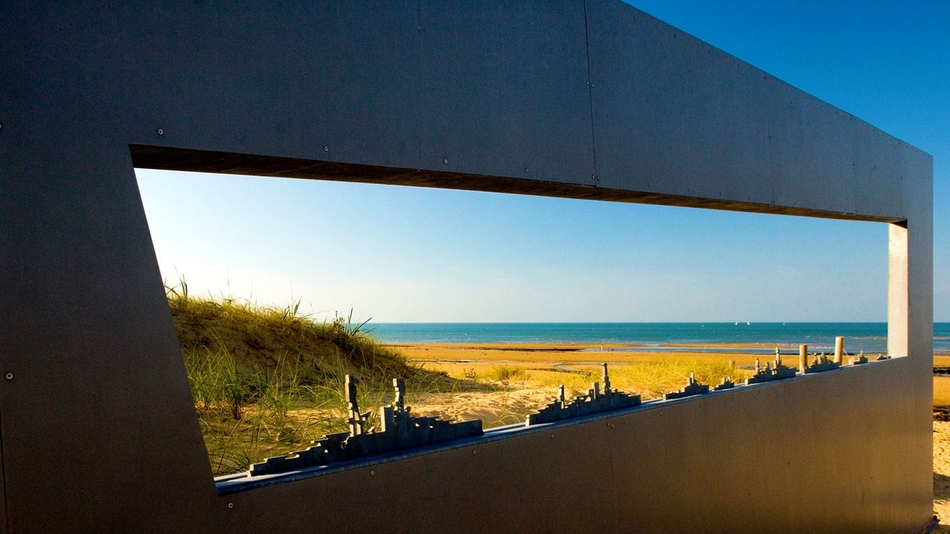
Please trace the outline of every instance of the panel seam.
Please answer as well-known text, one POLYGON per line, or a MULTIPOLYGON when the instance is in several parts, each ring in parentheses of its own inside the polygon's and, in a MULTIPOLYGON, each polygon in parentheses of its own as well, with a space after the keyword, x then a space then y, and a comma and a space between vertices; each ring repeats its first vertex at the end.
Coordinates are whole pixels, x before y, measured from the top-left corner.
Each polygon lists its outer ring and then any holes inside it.
POLYGON ((584 0, 583 5, 584 12, 585 32, 586 71, 587 77, 586 84, 588 88, 588 95, 590 126, 591 152, 592 160, 591 179, 593 187, 598 187, 599 181, 596 152, 595 130, 594 125, 593 94, 593 86, 591 70, 590 35, 587 8, 587 0, 584 0))

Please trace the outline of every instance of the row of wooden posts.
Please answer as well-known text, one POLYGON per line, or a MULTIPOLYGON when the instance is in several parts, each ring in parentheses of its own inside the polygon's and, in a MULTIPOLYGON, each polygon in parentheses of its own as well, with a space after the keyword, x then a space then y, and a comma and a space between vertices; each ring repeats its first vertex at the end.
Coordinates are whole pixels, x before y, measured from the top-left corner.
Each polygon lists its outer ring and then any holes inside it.
MULTIPOLYGON (((844 344, 844 336, 839 336, 835 338, 835 347, 833 363, 841 365, 843 364, 844 344)), ((799 347, 799 369, 803 374, 809 365, 809 359, 807 350, 808 346, 802 343, 799 347)))

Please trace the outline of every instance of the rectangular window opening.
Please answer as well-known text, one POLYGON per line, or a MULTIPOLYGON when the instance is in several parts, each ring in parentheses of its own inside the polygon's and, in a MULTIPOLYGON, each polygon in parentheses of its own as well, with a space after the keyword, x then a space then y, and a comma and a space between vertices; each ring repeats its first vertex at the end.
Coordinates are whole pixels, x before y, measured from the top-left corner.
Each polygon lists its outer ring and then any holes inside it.
MULTIPOLYGON (((347 456, 341 443, 355 435, 401 433, 415 445, 442 446, 531 427, 529 423, 554 424, 573 414, 590 417, 593 400, 624 410, 655 405, 745 381, 775 370, 776 350, 793 377, 801 377, 801 345, 811 373, 835 369, 836 337, 844 337, 842 366, 887 355, 888 245, 886 224, 510 194, 346 182, 135 169, 213 472, 224 491, 250 469, 262 477, 319 466, 322 457, 330 468, 368 459, 347 456)), ((365 450, 415 454, 410 446, 388 449, 363 437, 365 450)))

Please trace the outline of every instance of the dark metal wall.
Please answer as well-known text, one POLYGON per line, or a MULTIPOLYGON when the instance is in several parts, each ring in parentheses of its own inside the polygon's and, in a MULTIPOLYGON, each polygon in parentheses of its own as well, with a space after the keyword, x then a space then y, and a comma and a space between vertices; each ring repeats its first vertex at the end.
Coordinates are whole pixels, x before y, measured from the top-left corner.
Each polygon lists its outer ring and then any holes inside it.
POLYGON ((88 531, 537 531, 609 527, 619 531, 692 530, 910 532, 925 524, 930 515, 930 361, 932 350, 931 157, 882 132, 620 2, 589 0, 585 2, 335 2, 223 5, 200 2, 44 5, 12 1, 0 5, 0 344, 0 444, 2 448, 2 526, 7 532, 88 531), (387 463, 370 479, 362 469, 219 497, 211 476, 135 180, 132 163, 145 166, 414 184, 884 221, 891 224, 889 303, 892 361, 592 421, 387 463))
POLYGON ((919 477, 906 478, 909 472, 923 472, 930 481, 929 444, 911 443, 893 423, 892 415, 912 410, 914 400, 905 398, 893 405, 887 397, 901 398, 903 382, 907 380, 908 358, 741 391, 717 393, 704 398, 576 424, 543 428, 531 433, 409 459, 226 496, 228 528, 269 529, 268 525, 285 524, 289 532, 319 525, 327 531, 371 532, 381 528, 399 532, 581 532, 594 529, 622 532, 915 532, 929 516, 917 517, 913 527, 907 519, 921 513, 920 500, 929 500, 930 486, 921 491, 919 477), (814 398, 825 398, 834 391, 834 402, 819 405, 814 398), (874 383, 881 389, 870 398, 864 389, 874 383), (277 502, 281 505, 261 510, 261 502, 277 502))

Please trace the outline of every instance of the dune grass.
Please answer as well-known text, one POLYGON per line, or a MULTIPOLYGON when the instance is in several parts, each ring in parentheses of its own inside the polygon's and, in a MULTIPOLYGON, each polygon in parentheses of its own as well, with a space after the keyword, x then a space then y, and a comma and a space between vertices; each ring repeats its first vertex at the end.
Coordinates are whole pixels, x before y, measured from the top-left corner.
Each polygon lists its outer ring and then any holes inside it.
POLYGON ((415 370, 398 351, 378 344, 365 329, 366 323, 353 323, 351 314, 347 316, 336 315, 332 321, 319 322, 299 313, 299 301, 285 307, 256 306, 249 301, 227 297, 220 300, 190 296, 183 280, 178 285, 167 288, 168 301, 182 348, 202 359, 222 348, 227 349, 239 374, 252 373, 259 369, 298 370, 302 384, 322 383, 331 378, 341 365, 362 375, 385 376, 410 376, 415 370))
POLYGON ((241 471, 264 458, 304 447, 325 434, 345 430, 347 409, 342 387, 347 373, 361 378, 360 405, 363 411, 371 411, 370 425, 375 424, 376 408, 392 401, 392 378, 405 378, 415 391, 436 391, 457 389, 452 379, 408 364, 399 352, 375 342, 363 323, 352 322, 352 315, 336 315, 332 321, 319 322, 299 313, 299 302, 284 308, 255 306, 252 302, 230 298, 196 298, 188 293, 187 283, 183 280, 165 290, 178 334, 196 410, 205 440, 213 473, 218 475, 241 471))

